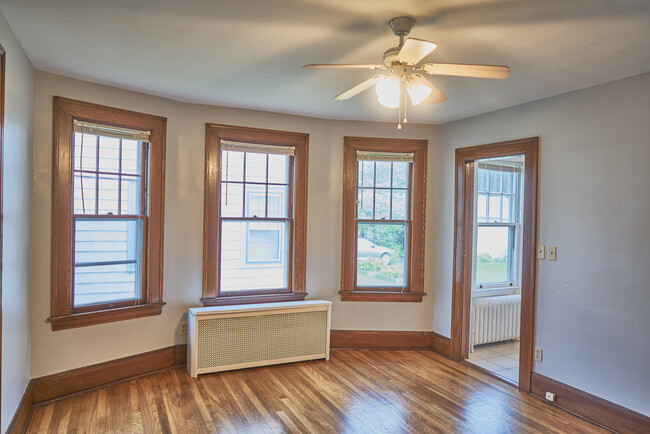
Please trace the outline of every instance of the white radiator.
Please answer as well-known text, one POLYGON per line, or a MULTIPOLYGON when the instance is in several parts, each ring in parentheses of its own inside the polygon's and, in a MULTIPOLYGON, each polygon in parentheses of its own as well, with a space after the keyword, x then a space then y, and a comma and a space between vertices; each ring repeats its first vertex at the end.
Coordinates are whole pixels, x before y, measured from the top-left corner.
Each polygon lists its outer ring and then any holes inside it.
POLYGON ((472 339, 470 339, 470 352, 475 345, 518 339, 520 335, 521 295, 518 294, 500 296, 473 298, 471 315, 472 321, 472 339))
POLYGON ((205 373, 316 359, 329 359, 330 315, 331 301, 299 301, 295 302, 274 303, 198 308, 190 308, 188 316, 188 347, 187 368, 192 377, 205 373))

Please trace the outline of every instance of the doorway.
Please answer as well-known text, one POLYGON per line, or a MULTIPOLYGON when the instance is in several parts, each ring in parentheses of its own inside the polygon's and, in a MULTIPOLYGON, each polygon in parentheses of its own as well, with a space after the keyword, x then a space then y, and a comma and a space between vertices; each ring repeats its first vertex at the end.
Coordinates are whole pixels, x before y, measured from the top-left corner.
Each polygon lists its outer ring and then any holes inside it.
POLYGON ((453 359, 476 366, 526 392, 530 390, 533 351, 535 262, 538 138, 529 138, 456 150, 456 200, 454 274, 452 310, 451 354, 453 359))

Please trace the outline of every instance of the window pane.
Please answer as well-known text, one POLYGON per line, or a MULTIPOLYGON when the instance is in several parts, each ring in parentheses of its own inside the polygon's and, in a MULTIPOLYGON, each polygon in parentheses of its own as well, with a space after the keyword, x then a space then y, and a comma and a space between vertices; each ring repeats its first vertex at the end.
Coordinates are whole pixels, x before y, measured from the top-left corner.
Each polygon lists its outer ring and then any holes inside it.
POLYGON ((500 220, 500 213, 501 207, 500 200, 500 196, 491 195, 489 198, 489 220, 492 222, 500 220))
POLYGON ((408 188, 408 176, 409 162, 393 162, 393 188, 408 188))
POLYGON ((502 222, 514 222, 514 219, 512 218, 511 205, 511 197, 509 196, 504 196, 506 195, 502 196, 502 222))
POLYGON ((136 215, 141 213, 140 194, 140 177, 122 175, 121 196, 121 214, 129 214, 136 215))
POLYGON ((135 175, 140 174, 141 160, 141 142, 130 140, 122 140, 122 173, 135 175))
POLYGON ((487 195, 483 194, 478 194, 477 207, 477 220, 480 222, 486 222, 487 220, 487 195))
POLYGON ((246 152, 246 164, 245 162, 246 170, 246 182, 266 182, 266 166, 267 154, 252 153, 246 152))
POLYGON ((288 169, 289 165, 288 162, 290 157, 286 155, 269 154, 268 168, 269 176, 268 183, 276 183, 287 184, 288 176, 288 169))
POLYGON ((392 190, 392 220, 407 219, 407 190, 392 190))
POLYGON ((376 162, 376 176, 375 187, 391 187, 391 162, 381 161, 376 162))
POLYGON ((477 229, 477 253, 476 276, 476 284, 484 284, 508 282, 511 257, 511 245, 510 228, 506 226, 479 226, 477 229))
POLYGON ((101 171, 117 173, 119 170, 119 157, 120 139, 107 137, 100 137, 99 154, 99 170, 101 171))
POLYGON ((357 263, 357 279, 356 286, 361 287, 406 287, 407 247, 407 224, 379 223, 358 223, 357 263))
POLYGON ((390 194, 391 190, 387 189, 375 189, 375 219, 390 219, 390 204, 391 196, 390 194))
POLYGON ((375 163, 372 161, 358 161, 359 167, 358 182, 358 186, 367 187, 374 187, 374 169, 375 163))
POLYGON ((246 208, 245 217, 253 217, 266 218, 266 188, 264 185, 246 184, 245 186, 246 196, 245 194, 246 199, 245 206, 246 208))
POLYGON ((96 144, 97 136, 88 134, 74 133, 75 137, 74 158, 74 170, 96 170, 96 144), (82 163, 82 167, 80 169, 80 163, 82 163), (82 137, 83 139, 83 149, 82 146, 82 137))
POLYGON ((221 206, 220 213, 221 217, 243 217, 243 184, 235 183, 221 183, 221 206))
POLYGON ((221 177, 222 181, 243 182, 243 166, 244 154, 243 152, 229 151, 222 151, 221 156, 221 163, 222 167, 221 172, 221 177))
POLYGON ((283 289, 288 287, 288 222, 244 222, 222 221, 220 287, 222 291, 258 290, 265 289, 283 289))
POLYGON ((489 191, 492 193, 500 193, 501 191, 501 177, 500 179, 501 172, 493 170, 489 170, 489 191))
POLYGON ((98 214, 105 214, 109 213, 118 214, 118 190, 119 188, 117 175, 100 175, 99 179, 98 210, 98 214))
POLYGON ((140 298, 141 266, 142 226, 140 220, 114 219, 77 219, 75 223, 75 250, 74 255, 75 263, 74 286, 74 306, 105 303, 140 298))
POLYGON ((488 190, 488 177, 489 171, 479 168, 478 171, 478 191, 481 192, 487 192, 488 190))
POLYGON ((95 214, 96 178, 94 174, 84 174, 83 179, 79 173, 74 173, 73 209, 75 214, 95 214))
POLYGON ((516 176, 515 173, 509 172, 504 172, 502 173, 503 181, 503 193, 513 194, 513 178, 516 176))
POLYGON ((288 196, 288 186, 268 185, 268 213, 267 217, 274 218, 287 218, 288 196))
POLYGON ((374 200, 373 195, 373 189, 367 188, 362 189, 358 189, 358 197, 359 203, 357 207, 357 218, 362 219, 371 219, 373 215, 374 200))

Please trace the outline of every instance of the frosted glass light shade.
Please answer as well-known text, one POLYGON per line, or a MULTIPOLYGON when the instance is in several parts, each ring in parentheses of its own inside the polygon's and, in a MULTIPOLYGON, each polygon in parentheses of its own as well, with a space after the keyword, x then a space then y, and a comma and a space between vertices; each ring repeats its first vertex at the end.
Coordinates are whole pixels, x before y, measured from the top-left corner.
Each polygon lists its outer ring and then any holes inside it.
POLYGON ((431 84, 423 77, 420 75, 414 75, 406 84, 406 89, 411 99, 413 105, 415 106, 419 104, 427 98, 431 94, 432 90, 431 84))
POLYGON ((376 91, 378 98, 379 103, 383 105, 388 108, 394 109, 399 107, 400 97, 400 83, 398 79, 390 76, 379 82, 376 86, 376 91))

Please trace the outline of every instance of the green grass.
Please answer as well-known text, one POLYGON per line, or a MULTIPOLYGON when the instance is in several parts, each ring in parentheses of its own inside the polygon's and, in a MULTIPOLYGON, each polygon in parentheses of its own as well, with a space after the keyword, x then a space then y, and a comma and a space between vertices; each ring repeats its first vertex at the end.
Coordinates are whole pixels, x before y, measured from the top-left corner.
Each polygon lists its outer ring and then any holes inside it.
POLYGON ((507 269, 507 264, 504 260, 503 262, 481 263, 477 263, 476 272, 476 280, 477 284, 487 283, 502 282, 507 281, 508 274, 507 269))

